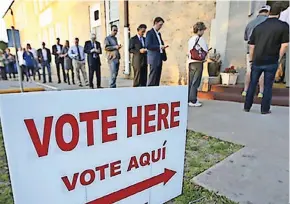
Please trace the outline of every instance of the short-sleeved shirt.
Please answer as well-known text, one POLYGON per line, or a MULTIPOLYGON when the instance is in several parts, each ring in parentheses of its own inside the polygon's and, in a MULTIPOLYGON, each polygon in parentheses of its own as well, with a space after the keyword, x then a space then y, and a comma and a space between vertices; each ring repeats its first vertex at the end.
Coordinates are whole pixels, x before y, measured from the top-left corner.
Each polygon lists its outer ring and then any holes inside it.
MULTIPOLYGON (((265 15, 258 15, 258 16, 247 24, 244 35, 244 40, 248 42, 250 39, 252 33, 255 27, 265 21, 268 17, 265 15)), ((249 46, 247 46, 247 53, 249 53, 249 46)))
POLYGON ((281 21, 276 18, 268 18, 268 19, 256 27, 253 32, 250 39, 249 44, 251 45, 255 45, 253 58, 252 60, 254 65, 265 65, 274 64, 278 63, 279 57, 280 48, 282 43, 289 43, 289 25, 286 23, 281 21))

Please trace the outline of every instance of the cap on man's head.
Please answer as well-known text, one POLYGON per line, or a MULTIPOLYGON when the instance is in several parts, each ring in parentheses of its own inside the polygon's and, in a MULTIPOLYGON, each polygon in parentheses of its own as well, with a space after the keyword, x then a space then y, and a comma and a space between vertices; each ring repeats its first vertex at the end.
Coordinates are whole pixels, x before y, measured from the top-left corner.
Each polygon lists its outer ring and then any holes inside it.
POLYGON ((265 12, 270 12, 271 7, 269 5, 265 5, 261 7, 258 12, 260 13, 265 12))

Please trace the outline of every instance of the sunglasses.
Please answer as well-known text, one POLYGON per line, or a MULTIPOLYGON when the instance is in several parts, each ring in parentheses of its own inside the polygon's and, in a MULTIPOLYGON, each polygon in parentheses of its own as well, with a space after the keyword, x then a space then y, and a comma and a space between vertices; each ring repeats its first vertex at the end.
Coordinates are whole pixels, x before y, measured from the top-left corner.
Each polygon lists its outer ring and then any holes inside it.
POLYGON ((118 32, 118 30, 113 30, 113 32, 118 32))

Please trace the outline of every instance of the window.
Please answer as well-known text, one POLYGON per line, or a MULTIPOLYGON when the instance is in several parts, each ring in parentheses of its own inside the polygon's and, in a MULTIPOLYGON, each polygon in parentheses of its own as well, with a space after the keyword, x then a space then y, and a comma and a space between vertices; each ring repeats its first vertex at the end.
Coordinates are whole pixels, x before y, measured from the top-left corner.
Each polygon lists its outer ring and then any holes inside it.
POLYGON ((59 23, 58 22, 55 26, 56 37, 62 38, 61 37, 61 24, 59 23))
POLYGON ((46 10, 39 15, 39 23, 41 27, 43 27, 51 23, 52 21, 52 12, 51 8, 50 8, 46 10))
MULTIPOLYGON (((118 26, 119 29, 119 1, 110 0, 106 0, 105 4, 106 6, 106 19, 107 29, 107 33, 108 35, 111 31, 111 26, 114 25, 118 26)), ((118 38, 118 35, 117 36, 118 38)))
POLYGON ((39 12, 38 7, 38 0, 34 0, 34 10, 35 14, 38 14, 38 10, 39 12))
POLYGON ((54 45, 55 39, 54 32, 54 28, 52 25, 49 29, 49 37, 51 46, 53 43, 54 45))
POLYGON ((99 10, 95 10, 97 11, 94 11, 94 19, 95 21, 99 20, 99 10))

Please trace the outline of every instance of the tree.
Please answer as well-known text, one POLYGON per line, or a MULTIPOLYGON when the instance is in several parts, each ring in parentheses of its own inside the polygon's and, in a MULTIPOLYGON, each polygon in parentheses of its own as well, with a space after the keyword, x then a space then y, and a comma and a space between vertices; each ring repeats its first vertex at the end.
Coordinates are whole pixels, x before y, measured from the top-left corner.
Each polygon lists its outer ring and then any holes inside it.
POLYGON ((6 42, 2 41, 0 41, 0 49, 4 51, 8 46, 8 44, 6 42))

